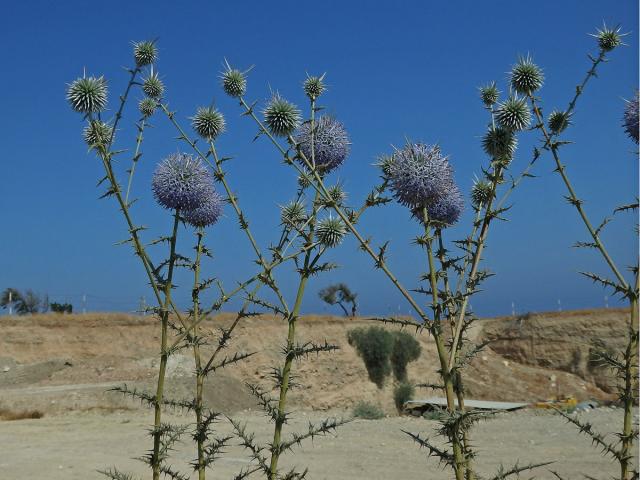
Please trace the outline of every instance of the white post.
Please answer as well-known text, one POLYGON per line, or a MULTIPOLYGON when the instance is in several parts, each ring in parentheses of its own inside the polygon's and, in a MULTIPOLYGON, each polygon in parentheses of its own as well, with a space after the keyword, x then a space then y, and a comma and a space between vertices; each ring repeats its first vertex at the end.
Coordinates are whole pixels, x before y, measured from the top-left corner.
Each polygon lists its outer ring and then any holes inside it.
POLYGON ((608 301, 608 295, 607 297, 605 294, 604 299, 605 308, 609 308, 608 301))
POLYGON ((82 302, 83 306, 82 311, 83 314, 86 314, 86 306, 87 298, 86 294, 83 294, 82 297, 82 302))
POLYGON ((515 302, 512 301, 511 303, 512 311, 512 316, 515 316, 516 315, 515 308, 515 302))
POLYGON ((560 312, 562 311, 562 307, 561 300, 559 299, 557 300, 558 306, 558 311, 560 312))
POLYGON ((9 315, 12 315, 12 290, 9 290, 9 315))

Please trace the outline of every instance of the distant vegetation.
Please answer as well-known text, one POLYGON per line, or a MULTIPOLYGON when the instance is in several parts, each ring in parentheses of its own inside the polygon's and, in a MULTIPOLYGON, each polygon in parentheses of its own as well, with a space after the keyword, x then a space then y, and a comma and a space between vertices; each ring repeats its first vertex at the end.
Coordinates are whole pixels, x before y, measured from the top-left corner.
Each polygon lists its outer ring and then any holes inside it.
POLYGON ((385 415, 381 408, 369 402, 361 401, 354 408, 352 413, 355 418, 359 418, 369 420, 375 420, 379 419, 384 418, 385 415))
POLYGON ((381 327, 373 326, 366 328, 357 328, 349 331, 347 335, 349 344, 354 346, 364 362, 370 379, 381 389, 387 376, 392 372, 397 381, 405 382, 407 378, 406 368, 409 362, 415 361, 419 357, 421 350, 419 342, 408 333, 400 331, 390 332, 381 327))
POLYGON ((324 302, 332 306, 338 305, 343 311, 345 316, 355 316, 357 312, 357 294, 352 292, 347 285, 343 283, 332 285, 330 285, 319 291, 318 295, 324 302), (346 309, 348 305, 350 305, 350 310, 346 309))
POLYGON ((12 309, 17 315, 32 314, 42 312, 47 312, 49 308, 48 296, 42 297, 29 289, 23 292, 21 292, 13 288, 7 288, 2 293, 0 297, 0 306, 4 309, 12 309))

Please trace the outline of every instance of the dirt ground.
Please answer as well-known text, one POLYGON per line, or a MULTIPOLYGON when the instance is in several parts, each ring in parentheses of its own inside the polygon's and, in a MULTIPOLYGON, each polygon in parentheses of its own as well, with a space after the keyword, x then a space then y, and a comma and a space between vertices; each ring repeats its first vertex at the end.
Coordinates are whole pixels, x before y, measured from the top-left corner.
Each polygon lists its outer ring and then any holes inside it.
MULTIPOLYGON (((132 458, 144 454, 150 446, 150 439, 144 434, 152 415, 148 412, 122 412, 104 415, 94 413, 72 414, 36 420, 24 420, 0 423, 0 477, 4 480, 39 479, 54 480, 86 480, 105 478, 96 471, 115 466, 138 477, 148 478, 145 466, 132 458)), ((434 436, 435 422, 416 417, 393 417, 375 421, 357 420, 339 428, 337 435, 317 439, 285 455, 282 464, 283 468, 309 468, 308 479, 325 480, 451 479, 450 471, 443 471, 433 457, 429 457, 400 430, 434 436)), ((583 478, 584 473, 596 478, 611 478, 617 474, 616 463, 599 455, 585 436, 579 436, 574 428, 555 415, 547 412, 522 411, 502 415, 477 427, 472 436, 478 451, 477 470, 489 479, 496 473, 501 463, 508 467, 518 461, 520 465, 548 461, 556 462, 525 475, 521 478, 553 479, 550 468, 566 478, 583 478)), ((209 478, 230 479, 249 463, 248 454, 233 440, 232 445, 212 468, 209 478)), ((620 409, 602 408, 580 414, 602 431, 612 431, 620 424, 622 413, 620 409)), ((235 419, 247 424, 247 431, 255 431, 257 441, 267 442, 273 427, 262 414, 246 411, 233 415, 235 419)), ((326 412, 296 412, 287 433, 306 430, 308 420, 314 422, 325 418, 326 412)), ((189 469, 186 465, 195 455, 187 441, 174 452, 172 463, 174 467, 189 469)), ((174 423, 189 423, 189 416, 168 416, 174 423)), ((218 425, 220 434, 231 433, 230 425, 224 421, 218 425)), ((343 411, 332 411, 329 415, 343 416, 343 411)))

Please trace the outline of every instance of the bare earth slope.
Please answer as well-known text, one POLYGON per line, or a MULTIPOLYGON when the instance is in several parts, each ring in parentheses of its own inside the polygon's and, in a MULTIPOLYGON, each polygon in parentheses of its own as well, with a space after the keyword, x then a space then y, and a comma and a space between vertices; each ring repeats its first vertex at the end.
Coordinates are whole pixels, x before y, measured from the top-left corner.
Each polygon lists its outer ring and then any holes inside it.
MULTIPOLYGON (((48 413, 78 410, 134 408, 135 404, 106 389, 124 382, 151 390, 157 369, 156 362, 159 342, 157 321, 150 317, 114 314, 60 315, 49 314, 24 317, 0 317, 0 408, 36 408, 48 413)), ((465 375, 468 396, 473 398, 512 401, 533 401, 551 398, 558 393, 575 396, 580 399, 594 398, 604 400, 612 397, 604 378, 588 365, 590 343, 596 339, 604 339, 606 344, 616 348, 623 342, 625 310, 607 310, 535 315, 526 320, 504 319, 482 320, 472 334, 480 339, 489 338, 495 342, 475 359, 465 375)), ((291 401, 296 407, 306 410, 346 408, 361 400, 378 403, 389 413, 393 412, 391 380, 381 391, 369 381, 363 363, 346 340, 347 331, 355 327, 372 325, 371 321, 338 317, 305 316, 301 319, 298 331, 300 340, 335 343, 341 347, 336 353, 312 356, 296 365, 294 372, 300 387, 292 391, 291 401)), ((280 361, 279 350, 286 333, 286 327, 282 320, 265 316, 245 319, 237 330, 228 352, 257 352, 248 361, 222 370, 207 383, 206 398, 211 407, 230 412, 254 407, 255 403, 246 390, 244 382, 257 383, 270 388, 269 369, 280 361)), ((193 363, 189 351, 172 356, 169 365, 169 394, 176 398, 187 398, 192 387, 193 363)), ((432 339, 425 333, 417 336, 423 348, 421 359, 409 365, 409 378, 416 383, 436 383, 437 360, 432 339)), ((204 323, 206 328, 212 330, 231 321, 232 315, 224 314, 204 323)), ((433 391, 420 391, 417 396, 431 396, 433 391)))

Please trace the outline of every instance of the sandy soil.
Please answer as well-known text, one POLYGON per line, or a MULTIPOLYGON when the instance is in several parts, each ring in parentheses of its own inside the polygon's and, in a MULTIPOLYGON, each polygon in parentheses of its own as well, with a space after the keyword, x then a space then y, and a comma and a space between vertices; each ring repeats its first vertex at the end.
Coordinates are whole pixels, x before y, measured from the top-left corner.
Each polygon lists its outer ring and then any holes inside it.
MULTIPOLYGON (((24 420, 0 423, 0 477, 4 480, 39 479, 54 480, 85 480, 105 478, 96 471, 114 466, 143 478, 148 478, 145 466, 132 458, 145 453, 151 442, 144 432, 151 418, 150 413, 122 412, 108 415, 88 414, 73 414, 37 420, 24 420)), ((449 472, 442 470, 434 458, 430 458, 400 430, 417 431, 432 437, 435 422, 415 417, 395 417, 375 421, 357 420, 340 428, 336 436, 318 438, 286 455, 282 463, 283 468, 309 468, 308 479, 321 480, 451 479, 449 472)), ((583 478, 583 473, 598 478, 610 478, 616 474, 616 463, 599 455, 586 437, 577 435, 575 429, 553 414, 529 411, 502 415, 477 427, 472 437, 478 449, 477 469, 488 478, 495 474, 501 463, 508 467, 517 461, 522 465, 532 462, 555 461, 553 465, 536 469, 535 478, 546 479, 556 478, 547 470, 552 468, 566 478, 583 478)), ((247 454, 234 440, 224 456, 214 465, 208 477, 228 479, 250 463, 247 454)), ((621 409, 602 408, 580 414, 602 431, 613 431, 621 420, 621 409)), ((262 414, 247 411, 238 413, 234 418, 247 423, 247 431, 255 431, 257 440, 267 442, 273 427, 262 414)), ((287 433, 306 430, 307 422, 324 419, 322 412, 297 412, 287 433)), ((188 442, 174 453, 172 465, 184 469, 194 455, 188 442)), ((189 416, 168 416, 174 423, 189 423, 189 416)), ((218 426, 221 434, 231 432, 230 425, 223 421, 218 426)), ((345 412, 333 411, 334 415, 341 416, 345 412)), ((533 474, 526 474, 521 478, 530 478, 533 474)))

